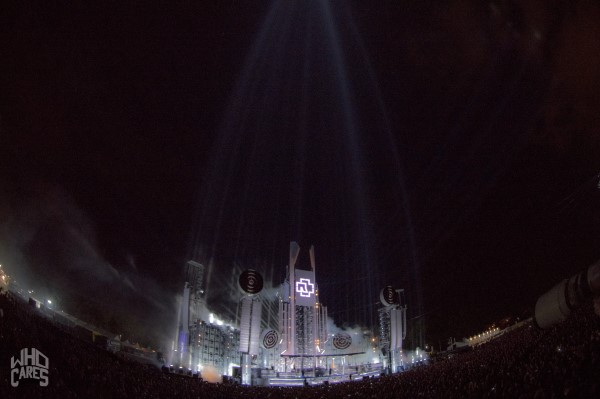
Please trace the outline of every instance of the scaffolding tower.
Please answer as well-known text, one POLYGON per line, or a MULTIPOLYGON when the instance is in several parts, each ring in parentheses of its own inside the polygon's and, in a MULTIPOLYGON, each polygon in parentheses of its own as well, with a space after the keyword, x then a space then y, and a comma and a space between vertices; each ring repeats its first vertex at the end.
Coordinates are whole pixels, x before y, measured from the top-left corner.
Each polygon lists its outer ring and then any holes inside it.
POLYGON ((327 339, 327 308, 318 302, 318 287, 315 277, 315 267, 314 246, 309 249, 311 269, 307 270, 296 268, 296 262, 301 248, 294 241, 290 245, 290 261, 288 267, 288 277, 282 285, 280 290, 279 315, 279 329, 282 335, 282 339, 280 347, 283 362, 279 364, 280 371, 287 372, 290 367, 300 368, 303 373, 305 368, 316 370, 319 357, 324 351, 323 344, 327 339), (300 364, 295 363, 299 357, 300 364))
POLYGON ((383 367, 390 373, 394 373, 399 371, 403 365, 402 348, 403 341, 406 337, 406 307, 403 289, 395 289, 391 286, 387 286, 380 291, 380 301, 383 306, 378 310, 379 316, 379 347, 383 356, 383 367))

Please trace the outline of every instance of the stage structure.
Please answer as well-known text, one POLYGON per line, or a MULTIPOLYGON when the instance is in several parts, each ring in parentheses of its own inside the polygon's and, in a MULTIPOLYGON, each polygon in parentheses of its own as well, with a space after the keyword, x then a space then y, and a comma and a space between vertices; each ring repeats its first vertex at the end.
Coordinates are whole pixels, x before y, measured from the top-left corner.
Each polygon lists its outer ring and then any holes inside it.
POLYGON ((300 369, 303 375, 306 368, 316 371, 318 367, 324 367, 322 355, 325 351, 324 345, 327 340, 327 309, 318 301, 318 287, 315 276, 315 259, 313 246, 309 249, 310 263, 310 270, 296 268, 296 263, 301 249, 296 242, 291 242, 287 278, 281 286, 279 294, 280 298, 279 305, 279 330, 281 334, 280 354, 284 364, 279 364, 278 370, 286 372, 292 368, 300 369))
POLYGON ((404 289, 395 289, 391 286, 387 286, 380 291, 380 300, 383 307, 379 309, 379 345, 383 358, 383 368, 387 369, 388 373, 398 372, 403 365, 402 350, 402 345, 403 341, 406 337, 406 305, 404 299, 404 289))
POLYGON ((197 320, 190 328, 190 349, 192 357, 192 370, 194 373, 198 372, 202 375, 208 368, 212 368, 217 374, 231 376, 233 373, 233 369, 239 365, 239 353, 240 331, 232 326, 227 325, 212 314, 209 314, 209 321, 197 320))
POLYGON ((191 260, 186 263, 187 271, 186 275, 190 292, 189 302, 190 308, 190 321, 193 322, 197 320, 208 320, 209 316, 207 310, 205 296, 205 288, 204 281, 205 269, 203 265, 197 262, 191 260))
POLYGON ((190 259, 185 266, 185 282, 178 316, 177 331, 168 365, 184 373, 204 373, 209 368, 213 374, 232 376, 235 370, 240 368, 240 330, 222 320, 216 315, 208 311, 205 295, 205 266, 190 259))
POLYGON ((176 363, 183 368, 191 369, 193 364, 192 353, 190 349, 190 327, 194 325, 197 321, 205 318, 206 308, 203 285, 204 281, 204 266, 197 262, 191 260, 186 263, 186 276, 181 304, 178 317, 178 331, 176 339, 176 344, 172 361, 176 363))
POLYGON ((206 270, 202 264, 190 260, 185 267, 185 283, 179 308, 176 332, 168 364, 175 370, 185 373, 204 373, 209 367, 213 373, 242 379, 244 383, 257 383, 257 378, 260 374, 259 367, 270 368, 279 358, 278 346, 279 342, 279 331, 265 328, 261 337, 261 327, 268 326, 272 320, 276 322, 278 316, 263 311, 263 307, 271 302, 277 307, 278 300, 274 294, 271 301, 262 298, 259 294, 263 287, 263 279, 259 273, 250 269, 236 274, 237 287, 243 294, 238 303, 237 310, 231 313, 236 316, 234 321, 228 322, 208 311, 205 292, 205 276, 206 270))
MULTIPOLYGON (((263 277, 258 271, 251 269, 234 271, 240 295, 235 314, 235 321, 226 322, 207 310, 205 288, 205 267, 201 264, 192 260, 186 263, 186 276, 175 337, 169 365, 183 373, 208 373, 231 377, 246 385, 277 384, 289 384, 289 379, 330 375, 345 375, 347 371, 357 373, 359 364, 377 363, 375 341, 363 333, 337 331, 333 334, 327 334, 327 308, 320 303, 316 272, 314 247, 308 251, 309 267, 297 267, 301 247, 295 242, 291 242, 286 277, 277 290, 272 290, 270 284, 264 285, 263 277)), ((403 331, 402 316, 403 308, 398 303, 391 300, 384 309, 387 316, 385 329, 388 344, 386 348, 401 349, 402 332, 398 335, 392 332, 403 331), (393 318, 395 325, 400 323, 400 327, 390 328, 390 322, 393 318), (396 311, 400 312, 399 320, 396 311)), ((392 357, 388 357, 391 368, 392 357)))
POLYGON ((241 364, 242 384, 249 385, 252 383, 252 368, 259 369, 257 360, 259 353, 259 341, 261 337, 261 325, 262 303, 259 295, 263 287, 263 279, 260 273, 252 269, 246 269, 239 277, 238 281, 240 290, 243 295, 240 300, 239 307, 241 310, 239 330, 240 332, 239 351, 241 355, 241 364))

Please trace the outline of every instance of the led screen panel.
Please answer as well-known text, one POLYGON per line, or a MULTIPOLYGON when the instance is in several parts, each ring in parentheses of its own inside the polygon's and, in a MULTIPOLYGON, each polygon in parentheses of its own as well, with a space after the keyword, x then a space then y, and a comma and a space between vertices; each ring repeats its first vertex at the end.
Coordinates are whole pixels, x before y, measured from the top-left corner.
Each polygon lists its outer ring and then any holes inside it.
POLYGON ((315 273, 312 271, 308 271, 299 269, 295 269, 295 282, 294 286, 295 290, 295 300, 297 306, 314 306, 316 303, 316 288, 315 273))

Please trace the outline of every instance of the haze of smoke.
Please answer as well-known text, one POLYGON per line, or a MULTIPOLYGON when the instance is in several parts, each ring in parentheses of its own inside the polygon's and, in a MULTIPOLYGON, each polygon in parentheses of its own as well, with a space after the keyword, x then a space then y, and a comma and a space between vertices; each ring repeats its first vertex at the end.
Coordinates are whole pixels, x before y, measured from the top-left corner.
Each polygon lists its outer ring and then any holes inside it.
MULTIPOLYGON (((0 193, 0 263, 21 287, 34 290, 40 299, 52 298, 58 306, 81 317, 96 318, 87 322, 99 322, 113 320, 113 325, 99 325, 108 329, 117 329, 117 325, 137 336, 145 336, 147 340, 155 340, 159 336, 169 335, 165 326, 169 325, 176 308, 174 295, 170 295, 155 281, 138 273, 131 257, 121 268, 108 262, 99 252, 93 225, 89 219, 73 200, 58 187, 35 187, 30 197, 13 199, 8 192, 0 193)), ((123 331, 110 331, 117 334, 123 331)))

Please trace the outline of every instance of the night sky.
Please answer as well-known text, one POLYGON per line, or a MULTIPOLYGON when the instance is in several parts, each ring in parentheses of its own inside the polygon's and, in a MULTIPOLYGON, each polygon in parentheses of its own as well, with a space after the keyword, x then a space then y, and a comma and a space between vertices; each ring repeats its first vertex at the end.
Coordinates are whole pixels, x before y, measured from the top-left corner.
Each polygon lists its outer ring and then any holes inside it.
POLYGON ((236 267, 257 269, 278 283, 284 279, 290 240, 301 244, 300 267, 308 267, 308 247, 314 243, 320 296, 338 326, 368 326, 375 320, 379 289, 388 284, 405 289, 411 328, 409 339, 415 343, 418 330, 428 342, 471 334, 506 316, 528 316, 539 294, 600 258, 600 24, 600 5, 593 1, 390 2, 232 1, 171 2, 162 6, 120 2, 98 5, 11 2, 0 14, 0 263, 22 283, 57 301, 67 310, 137 336, 158 336, 172 329, 176 294, 182 289, 184 262, 191 258, 210 266, 209 306, 224 314, 237 302, 223 288, 236 267))

